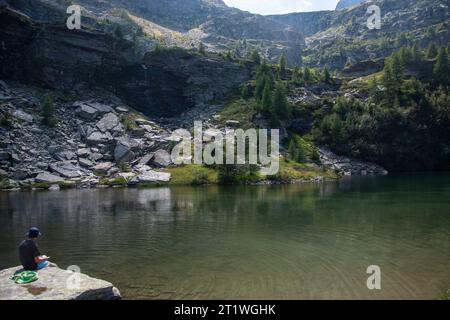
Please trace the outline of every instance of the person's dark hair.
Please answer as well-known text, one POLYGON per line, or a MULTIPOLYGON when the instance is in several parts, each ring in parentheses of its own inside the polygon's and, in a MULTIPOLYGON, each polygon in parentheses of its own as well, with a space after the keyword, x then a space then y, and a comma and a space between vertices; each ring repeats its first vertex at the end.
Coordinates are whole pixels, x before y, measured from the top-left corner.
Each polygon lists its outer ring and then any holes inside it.
POLYGON ((37 237, 41 236, 41 234, 38 228, 34 227, 32 227, 32 229, 31 227, 27 233, 27 236, 32 239, 39 238, 37 237))

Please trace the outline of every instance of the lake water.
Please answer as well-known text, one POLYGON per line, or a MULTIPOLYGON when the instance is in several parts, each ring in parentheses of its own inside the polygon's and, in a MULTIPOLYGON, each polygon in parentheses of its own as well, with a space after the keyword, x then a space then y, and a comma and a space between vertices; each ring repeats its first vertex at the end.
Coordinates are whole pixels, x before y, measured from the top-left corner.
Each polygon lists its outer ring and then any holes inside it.
POLYGON ((352 179, 318 185, 255 186, 241 187, 194 187, 139 189, 73 190, 58 192, 24 192, 0 193, 0 269, 18 265, 17 247, 29 226, 38 225, 44 234, 40 241, 40 249, 60 266, 78 265, 82 272, 114 283, 126 299, 434 299, 450 288, 450 174, 436 174, 352 179), (366 270, 371 264, 381 267, 381 290, 368 291, 366 270))

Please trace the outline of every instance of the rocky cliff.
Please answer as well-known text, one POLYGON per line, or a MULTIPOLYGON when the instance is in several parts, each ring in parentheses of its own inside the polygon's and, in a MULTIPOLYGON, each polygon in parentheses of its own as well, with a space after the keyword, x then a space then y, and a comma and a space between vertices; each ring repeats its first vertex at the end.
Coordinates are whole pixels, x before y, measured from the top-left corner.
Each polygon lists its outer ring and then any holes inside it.
POLYGON ((136 54, 132 42, 95 30, 68 30, 64 25, 43 23, 34 21, 22 13, 6 8, 0 8, 0 38, 3 46, 0 52, 0 78, 11 79, 55 89, 70 90, 84 87, 104 89, 116 94, 138 110, 153 116, 174 116, 190 108, 224 98, 233 89, 249 78, 250 71, 244 67, 221 59, 208 58, 179 49, 165 49, 161 52, 148 55, 143 58, 136 54))
MULTIPOLYGON (((189 49, 201 42, 205 43, 209 51, 222 52, 232 51, 237 54, 246 56, 250 54, 253 49, 260 49, 267 59, 277 61, 282 52, 286 53, 289 62, 294 63, 304 43, 302 34, 286 25, 260 15, 253 14, 229 7, 219 0, 167 0, 162 2, 157 0, 134 1, 116 0, 77 0, 70 3, 83 5, 83 15, 86 19, 84 23, 108 28, 112 24, 117 24, 120 19, 121 28, 129 30, 135 28, 136 20, 141 19, 152 24, 152 30, 143 30, 145 34, 161 42, 189 49), (131 15, 134 21, 127 19, 122 19, 124 15, 131 15), (244 38, 246 43, 243 49, 241 42, 244 38), (237 46, 241 47, 240 52, 235 52, 237 46)), ((10 6, 25 13, 37 21, 60 22, 64 20, 65 12, 65 2, 56 0, 7 0, 10 6)), ((142 25, 136 28, 142 32, 142 25)))

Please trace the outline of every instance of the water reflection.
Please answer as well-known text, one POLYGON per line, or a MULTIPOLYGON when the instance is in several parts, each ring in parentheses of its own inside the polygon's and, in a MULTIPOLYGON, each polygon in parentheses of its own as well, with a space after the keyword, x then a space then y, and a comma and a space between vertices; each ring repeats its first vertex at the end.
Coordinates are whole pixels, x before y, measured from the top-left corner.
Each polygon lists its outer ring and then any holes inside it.
POLYGON ((317 185, 238 187, 190 187, 138 189, 75 190, 60 192, 21 192, 0 194, 0 268, 17 265, 16 247, 29 225, 38 225, 45 233, 40 246, 62 266, 78 264, 84 272, 112 281, 129 298, 184 299, 298 299, 325 298, 344 299, 367 298, 434 298, 450 286, 450 184, 448 176, 399 177, 355 179, 317 185), (366 267, 372 264, 380 265, 383 273, 383 290, 374 293, 366 289, 366 267))

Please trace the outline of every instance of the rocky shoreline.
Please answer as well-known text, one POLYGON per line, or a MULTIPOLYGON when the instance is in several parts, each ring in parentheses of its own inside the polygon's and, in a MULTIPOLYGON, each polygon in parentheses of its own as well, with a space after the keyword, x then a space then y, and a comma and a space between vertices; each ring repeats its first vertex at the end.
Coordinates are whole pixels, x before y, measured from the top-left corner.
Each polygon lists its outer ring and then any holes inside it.
MULTIPOLYGON (((0 80, 0 114, 2 121, 0 128, 0 190, 41 189, 58 190, 62 188, 78 188, 119 187, 158 184, 168 184, 171 180, 171 174, 163 171, 171 165, 170 149, 179 141, 172 131, 178 124, 150 119, 128 107, 116 97, 97 93, 87 93, 88 100, 78 100, 68 97, 64 93, 52 91, 53 101, 57 123, 54 127, 44 125, 42 119, 42 100, 46 93, 39 89, 13 83, 14 87, 0 80)), ((340 175, 384 175, 388 172, 377 165, 337 156, 323 148, 320 152, 322 165, 335 171, 340 175)), ((319 182, 324 180, 317 176, 312 182, 319 182)), ((206 121, 205 126, 216 126, 210 121, 206 121)), ((286 183, 271 180, 267 183, 286 183)))

